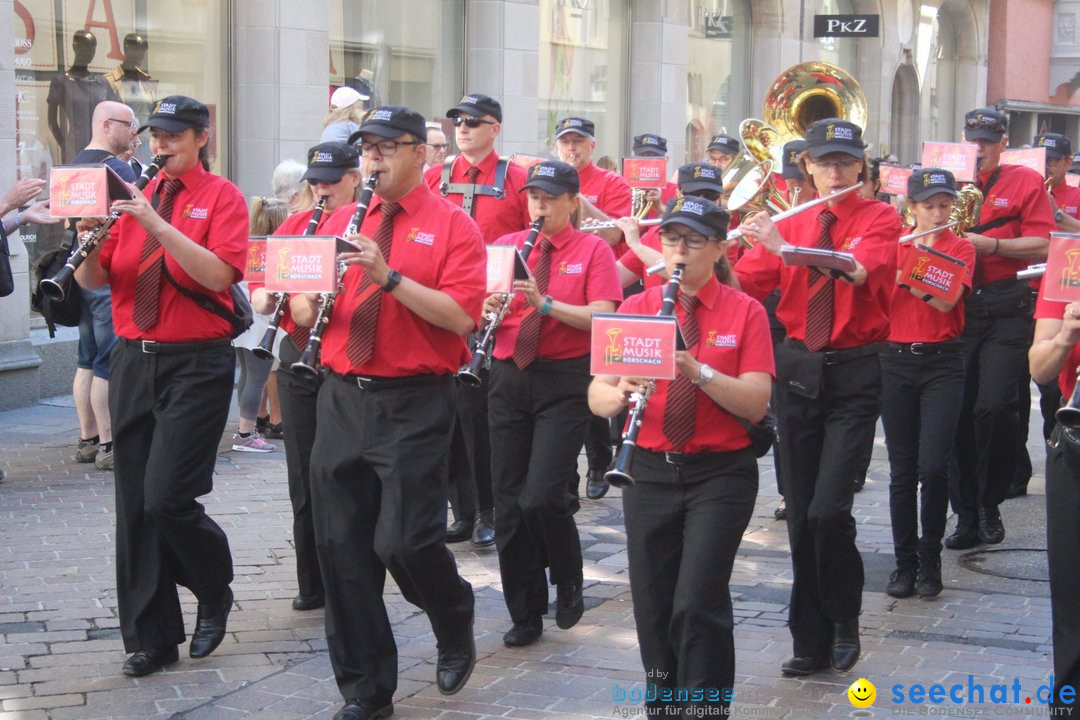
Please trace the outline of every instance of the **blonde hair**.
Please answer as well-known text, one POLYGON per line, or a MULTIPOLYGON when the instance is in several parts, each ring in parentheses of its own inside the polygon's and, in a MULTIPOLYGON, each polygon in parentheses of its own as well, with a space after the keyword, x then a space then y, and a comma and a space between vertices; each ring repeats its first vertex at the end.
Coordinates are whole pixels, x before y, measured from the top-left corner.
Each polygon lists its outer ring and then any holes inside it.
POLYGON ((362 122, 365 112, 363 100, 359 100, 347 106, 340 108, 331 110, 324 119, 323 124, 324 129, 332 123, 347 119, 359 124, 362 122))
POLYGON ((288 207, 284 201, 275 197, 257 196, 252 199, 249 218, 249 229, 251 235, 268 235, 273 233, 284 221, 288 215, 288 207))

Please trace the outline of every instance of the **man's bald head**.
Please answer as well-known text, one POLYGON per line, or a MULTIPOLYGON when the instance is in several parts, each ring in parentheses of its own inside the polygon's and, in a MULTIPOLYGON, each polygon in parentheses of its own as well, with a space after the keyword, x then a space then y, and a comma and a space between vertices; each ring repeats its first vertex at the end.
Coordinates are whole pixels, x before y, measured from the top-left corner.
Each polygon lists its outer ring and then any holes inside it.
POLYGON ((106 150, 118 156, 130 148, 135 137, 137 122, 134 112, 130 107, 122 103, 113 101, 104 101, 95 106, 92 119, 92 135, 91 142, 88 148, 106 150))

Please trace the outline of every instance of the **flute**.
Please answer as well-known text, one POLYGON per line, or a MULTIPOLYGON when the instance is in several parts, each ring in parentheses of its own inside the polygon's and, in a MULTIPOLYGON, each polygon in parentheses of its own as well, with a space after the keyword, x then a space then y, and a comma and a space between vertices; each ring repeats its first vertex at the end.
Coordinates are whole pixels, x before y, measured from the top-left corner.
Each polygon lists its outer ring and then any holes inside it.
MULTIPOLYGON (((775 223, 798 214, 804 211, 844 196, 860 188, 865 183, 859 182, 853 185, 807 202, 776 214, 770 218, 775 223)), ((728 240, 737 239, 748 248, 753 248, 753 244, 745 238, 744 233, 737 227, 726 235, 728 240)))

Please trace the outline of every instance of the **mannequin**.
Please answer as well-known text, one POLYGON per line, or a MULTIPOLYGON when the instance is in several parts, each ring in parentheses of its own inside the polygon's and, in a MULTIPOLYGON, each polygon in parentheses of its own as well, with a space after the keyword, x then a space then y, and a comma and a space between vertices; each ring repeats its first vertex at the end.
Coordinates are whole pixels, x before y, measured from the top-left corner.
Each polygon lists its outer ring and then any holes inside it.
POLYGON ((117 96, 102 75, 90 72, 88 66, 95 55, 97 43, 95 36, 88 31, 80 30, 73 33, 72 46, 74 54, 73 64, 64 75, 56 77, 51 81, 47 100, 49 129, 60 150, 62 162, 68 162, 90 142, 92 131, 92 115, 94 107, 103 100, 118 100, 117 96))
MULTIPOLYGON (((148 43, 144 35, 137 33, 128 33, 124 39, 124 60, 105 77, 112 91, 118 95, 121 101, 133 109, 140 123, 144 122, 152 112, 155 101, 158 81, 153 79, 145 69, 148 47, 148 43)), ((145 144, 136 151, 136 157, 144 163, 150 158, 148 145, 145 144)))

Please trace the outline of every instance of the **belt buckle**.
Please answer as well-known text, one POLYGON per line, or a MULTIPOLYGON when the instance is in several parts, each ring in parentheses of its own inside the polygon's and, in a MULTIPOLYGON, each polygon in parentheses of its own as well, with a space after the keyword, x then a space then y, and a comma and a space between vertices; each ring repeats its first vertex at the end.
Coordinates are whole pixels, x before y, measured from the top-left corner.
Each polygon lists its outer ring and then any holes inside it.
POLYGON ((150 354, 156 354, 156 349, 157 343, 154 341, 144 340, 146 339, 140 341, 140 348, 143 353, 150 354))
POLYGON ((911 354, 916 355, 920 355, 929 354, 923 350, 925 343, 920 342, 916 342, 910 344, 910 350, 911 354))
POLYGON ((685 463, 685 454, 681 452, 667 451, 664 454, 666 462, 671 465, 680 466, 685 463))
POLYGON ((370 378, 367 378, 358 376, 354 376, 354 379, 359 390, 366 391, 370 390, 370 378))

